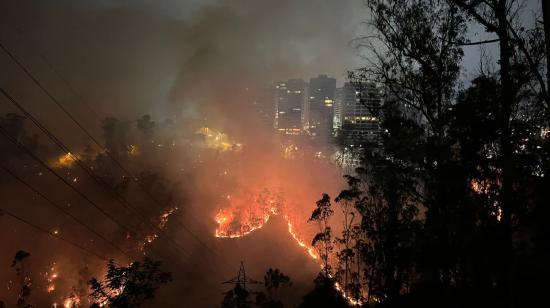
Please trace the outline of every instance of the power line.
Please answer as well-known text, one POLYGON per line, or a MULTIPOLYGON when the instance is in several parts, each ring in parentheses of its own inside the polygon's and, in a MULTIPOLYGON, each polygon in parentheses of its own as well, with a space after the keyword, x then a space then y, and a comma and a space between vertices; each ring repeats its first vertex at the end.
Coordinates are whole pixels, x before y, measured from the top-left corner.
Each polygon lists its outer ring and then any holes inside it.
MULTIPOLYGON (((102 179, 89 167, 76 156, 72 156, 77 165, 83 169, 98 185, 109 193, 111 193, 116 196, 119 202, 124 208, 128 208, 138 214, 144 223, 150 226, 154 230, 166 236, 167 239, 179 250, 183 253, 188 255, 187 251, 177 243, 161 229, 157 226, 156 226, 147 219, 141 210, 131 205, 126 198, 116 191, 107 189, 108 184, 102 179)), ((45 127, 31 114, 2 88, 0 88, 0 92, 9 99, 9 101, 13 104, 27 117, 53 142, 63 151, 70 153, 71 151, 67 146, 45 127)))
MULTIPOLYGON (((95 208, 99 211, 106 217, 118 226, 127 231, 133 234, 137 234, 138 233, 130 229, 123 225, 106 212, 93 201, 89 198, 83 193, 71 184, 60 175, 47 165, 43 160, 38 157, 27 147, 19 142, 12 136, 0 125, 0 133, 5 137, 17 147, 21 149, 28 155, 36 161, 43 167, 45 168, 83 198, 87 201, 95 208)), ((127 253, 124 254, 127 255, 127 253)))
POLYGON ((135 232, 118 221, 82 192, 66 180, 63 176, 59 175, 56 171, 51 168, 41 159, 37 156, 27 147, 18 141, 12 136, 2 127, 0 125, 0 133, 5 136, 8 140, 24 151, 24 152, 30 156, 42 166, 68 186, 80 196, 90 203, 90 204, 106 217, 121 228, 128 232, 134 233, 135 232))
MULTIPOLYGON (((47 58, 44 52, 37 49, 36 46, 31 46, 31 48, 41 59, 56 76, 62 81, 72 94, 75 97, 87 108, 96 119, 96 120, 101 121, 101 117, 84 99, 75 89, 71 84, 59 71, 47 58)), ((17 26, 13 26, 17 34, 25 41, 25 36, 22 29, 17 26)))
POLYGON ((0 208, 0 217, 2 214, 6 214, 11 217, 38 230, 49 235, 50 236, 60 240, 67 243, 96 257, 103 260, 107 261, 109 260, 105 257, 75 242, 63 238, 56 234, 37 225, 32 223, 25 219, 12 213, 6 209, 0 208))
MULTIPOLYGON (((30 156, 42 166, 53 174, 65 184, 68 186, 96 208, 105 216, 120 227, 131 233, 137 234, 137 233, 124 225, 120 222, 116 220, 113 216, 104 211, 101 207, 82 192, 75 187, 50 167, 41 159, 34 154, 30 149, 18 141, 12 136, 2 127, 0 125, 0 133, 3 135, 11 142, 19 148, 21 148, 24 152, 30 156)), ((0 91, 5 95, 6 93, 0 87, 0 91)), ((174 260, 179 260, 179 258, 174 257, 174 260)), ((183 251, 189 256, 190 256, 187 252, 183 251)))
POLYGON ((20 183, 39 196, 45 200, 51 205, 57 209, 62 212, 73 220, 78 224, 82 226, 95 235, 106 242, 129 258, 132 259, 128 254, 111 241, 99 233, 91 227, 69 212, 65 210, 65 208, 52 200, 38 190, 20 177, 13 172, 5 166, 1 164, 1 168, 10 175, 20 183))
MULTIPOLYGON (((140 188, 144 191, 147 196, 159 206, 164 207, 160 201, 159 201, 139 182, 137 177, 128 170, 94 137, 91 134, 62 104, 49 92, 11 52, 0 42, 0 47, 10 58, 13 62, 17 64, 34 83, 58 106, 95 144, 101 150, 124 172, 133 179, 140 188)), ((202 241, 197 235, 184 225, 177 222, 180 227, 188 233, 198 242, 210 252, 215 255, 218 254, 202 241)))

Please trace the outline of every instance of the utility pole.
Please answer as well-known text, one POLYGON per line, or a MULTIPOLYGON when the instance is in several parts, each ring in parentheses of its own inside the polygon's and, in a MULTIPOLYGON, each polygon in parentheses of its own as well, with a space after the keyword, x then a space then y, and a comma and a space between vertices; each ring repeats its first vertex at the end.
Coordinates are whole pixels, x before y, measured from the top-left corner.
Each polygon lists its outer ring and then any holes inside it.
POLYGON ((247 288, 247 284, 249 286, 253 284, 261 284, 261 282, 252 279, 246 276, 246 272, 245 269, 244 264, 241 260, 240 268, 237 276, 227 281, 223 282, 223 284, 231 284, 235 286, 226 292, 225 293, 224 300, 222 303, 222 307, 250 307, 252 303, 250 297, 253 294, 259 293, 247 288))
POLYGON ((241 261, 240 266, 240 268, 237 276, 227 281, 223 282, 223 284, 232 284, 236 287, 234 288, 241 287, 245 290, 249 291, 251 291, 247 289, 247 284, 251 285, 252 284, 263 284, 260 282, 247 277, 243 261, 241 261))

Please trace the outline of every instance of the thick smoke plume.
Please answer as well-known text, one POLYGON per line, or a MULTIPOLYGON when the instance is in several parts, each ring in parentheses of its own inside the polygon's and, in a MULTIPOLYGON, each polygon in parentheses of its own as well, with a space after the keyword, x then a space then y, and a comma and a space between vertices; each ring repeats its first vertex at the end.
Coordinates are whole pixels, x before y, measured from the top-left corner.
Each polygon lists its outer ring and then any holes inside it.
MULTIPOLYGON (((346 70, 354 67, 354 52, 349 45, 363 16, 361 1, 260 1, 256 0, 166 1, 55 1, 0 1, 0 39, 94 136, 120 154, 119 158, 130 170, 150 180, 150 184, 163 199, 163 190, 171 192, 170 200, 178 204, 178 210, 169 218, 166 231, 186 252, 177 251, 162 234, 147 248, 151 257, 161 259, 174 276, 174 282, 162 290, 153 306, 170 306, 174 304, 211 307, 221 300, 220 293, 230 286, 219 284, 235 275, 240 261, 244 261, 251 275, 260 280, 267 267, 277 267, 290 274, 295 282, 295 292, 286 296, 295 303, 307 291, 319 267, 292 238, 282 217, 274 217, 261 229, 241 239, 214 239, 215 213, 228 204, 227 197, 251 194, 265 188, 282 191, 305 242, 310 242, 311 230, 306 221, 315 202, 323 192, 334 194, 342 187, 340 170, 329 162, 311 159, 314 150, 299 142, 294 145, 309 154, 289 160, 282 156, 286 142, 273 136, 271 125, 258 117, 254 102, 270 106, 264 90, 275 81, 298 77, 307 79, 323 72, 343 81, 346 70), (203 126, 223 132, 242 147, 237 151, 208 148, 198 131, 203 126), (143 114, 151 114, 151 119, 137 121, 143 114)), ((45 292, 54 262, 60 278, 56 281, 56 298, 66 297, 74 287, 82 286, 91 275, 102 275, 105 262, 85 255, 77 249, 30 229, 4 215, 0 217, 0 280, 10 287, 0 289, 0 298, 11 302, 17 285, 14 271, 9 265, 16 251, 22 249, 30 251, 28 270, 34 277, 36 291, 31 299, 38 304, 51 302, 52 294, 45 292)), ((79 156, 100 165, 100 152, 72 122, 29 80, 5 54, 0 54, 0 85, 8 91, 79 156)), ((3 151, 3 160, 19 174, 83 219, 118 245, 133 249, 138 235, 128 235, 96 211, 20 151, 3 151)), ((31 194, 6 174, 1 174, 2 206, 63 235, 79 241, 90 241, 89 233, 51 208, 40 198, 31 194)), ((139 219, 134 217, 75 165, 60 170, 89 195, 126 223, 139 225, 139 219)), ((51 163, 66 154, 60 151, 26 119, 23 139, 28 146, 34 139, 41 157, 51 163)), ((131 184, 126 192, 129 200, 154 221, 165 209, 153 204, 136 185, 131 184)), ((90 243, 90 247, 123 264, 129 259, 102 243, 90 243)), ((113 167, 97 171, 111 177, 116 185, 124 173, 113 167)), ((18 111, 3 97, 0 102, 3 114, 18 111)), ((2 149, 12 146, 4 139, 2 149)))

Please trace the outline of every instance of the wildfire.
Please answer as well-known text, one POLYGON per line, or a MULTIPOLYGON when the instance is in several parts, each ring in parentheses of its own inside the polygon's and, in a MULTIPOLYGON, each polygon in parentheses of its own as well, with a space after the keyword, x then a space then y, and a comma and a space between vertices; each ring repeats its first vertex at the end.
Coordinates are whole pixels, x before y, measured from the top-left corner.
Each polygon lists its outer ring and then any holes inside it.
MULTIPOLYGON (((345 291, 343 290, 338 282, 335 282, 334 285, 335 289, 340 292, 343 297, 348 301, 348 303, 354 306, 359 306, 363 305, 363 301, 359 300, 360 299, 355 299, 347 295, 345 291)), ((333 277, 329 275, 331 278, 333 277)))
POLYGON ((287 223, 288 227, 288 231, 296 242, 297 242, 300 247, 305 248, 310 257, 316 260, 319 258, 313 247, 311 247, 307 245, 301 240, 293 229, 293 226, 289 218, 285 214, 285 219, 287 223))
MULTIPOLYGON (((232 202, 229 207, 221 209, 215 216, 215 220, 218 225, 215 231, 215 236, 219 238, 237 238, 245 236, 256 230, 261 229, 269 220, 272 215, 276 215, 285 211, 282 200, 279 195, 275 195, 268 191, 264 192, 251 200, 248 198, 226 198, 232 202)), ((299 246, 306 251, 308 256, 314 260, 322 270, 322 265, 319 261, 319 256, 313 247, 306 244, 299 236, 295 230, 290 218, 289 214, 284 214, 284 218, 287 224, 289 233, 299 246)), ((338 282, 334 282, 334 287, 348 302, 351 306, 361 306, 363 302, 348 295, 338 282)))
POLYGON ((46 291, 49 293, 55 292, 56 288, 55 282, 58 278, 58 272, 56 268, 56 264, 57 263, 53 262, 49 270, 45 273, 44 274, 44 278, 46 281, 46 291))
POLYGON ((81 307, 81 298, 74 294, 71 294, 71 295, 63 300, 61 305, 58 303, 53 303, 53 308, 72 308, 81 307))
POLYGON ((272 194, 268 191, 264 191, 256 196, 256 198, 239 197, 235 198, 230 197, 226 198, 230 204, 229 208, 222 209, 216 214, 215 219, 218 224, 218 226, 215 232, 215 236, 221 238, 235 238, 244 236, 254 231, 263 227, 269 220, 272 215, 276 215, 279 211, 278 206, 280 205, 272 194))
POLYGON ((65 308, 69 308, 76 307, 80 305, 80 298, 76 296, 72 296, 70 297, 65 299, 63 303, 63 307, 65 308))
POLYGON ((163 229, 165 228, 167 223, 168 223, 169 218, 174 212, 178 210, 178 207, 174 206, 174 207, 168 209, 162 212, 158 220, 159 220, 158 227, 159 229, 163 229))
POLYGON ((298 151, 298 147, 295 145, 291 143, 287 143, 289 144, 280 145, 282 146, 282 150, 281 153, 284 159, 292 159, 296 158, 298 151))
POLYGON ((53 162, 53 166, 59 168, 71 168, 78 157, 69 152, 65 154, 64 154, 59 157, 53 162))
POLYGON ((236 142, 230 139, 226 134, 207 127, 204 127, 199 129, 196 133, 205 137, 205 143, 208 148, 223 151, 240 151, 242 147, 242 144, 236 142))
MULTIPOLYGON (((163 230, 165 229, 168 222, 169 218, 174 212, 178 210, 178 207, 174 206, 163 211, 160 215, 157 220, 157 224, 156 225, 158 229, 163 230)), ((143 240, 138 243, 138 247, 137 250, 143 252, 145 255, 145 247, 149 244, 153 243, 159 236, 155 233, 151 233, 153 234, 146 235, 143 239, 143 240)), ((131 237, 128 233, 126 237, 129 240, 131 237)))

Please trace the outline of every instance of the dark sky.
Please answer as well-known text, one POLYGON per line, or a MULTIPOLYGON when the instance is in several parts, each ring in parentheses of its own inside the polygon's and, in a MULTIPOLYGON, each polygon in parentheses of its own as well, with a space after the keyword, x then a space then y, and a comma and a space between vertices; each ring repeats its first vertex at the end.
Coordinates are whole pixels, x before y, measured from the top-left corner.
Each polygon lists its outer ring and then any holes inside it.
MULTIPOLYGON (((174 106, 193 113, 193 104, 204 103, 190 100, 209 91, 215 91, 222 85, 240 87, 295 77, 309 78, 323 72, 336 77, 342 82, 346 71, 357 65, 356 51, 348 44, 357 34, 366 11, 360 0, 333 1, 329 0, 287 0, 281 1, 233 0, 95 1, 56 0, 46 1, 1 1, 0 6, 1 15, 0 40, 11 49, 63 99, 72 100, 70 92, 48 67, 43 58, 59 71, 101 116, 128 113, 133 116, 145 113, 161 116, 173 111, 174 106)), ((41 99, 39 93, 33 93, 31 86, 2 53, 0 60, 3 73, 0 82, 30 103, 41 99)), ((72 108, 80 109, 75 101, 72 108)))

